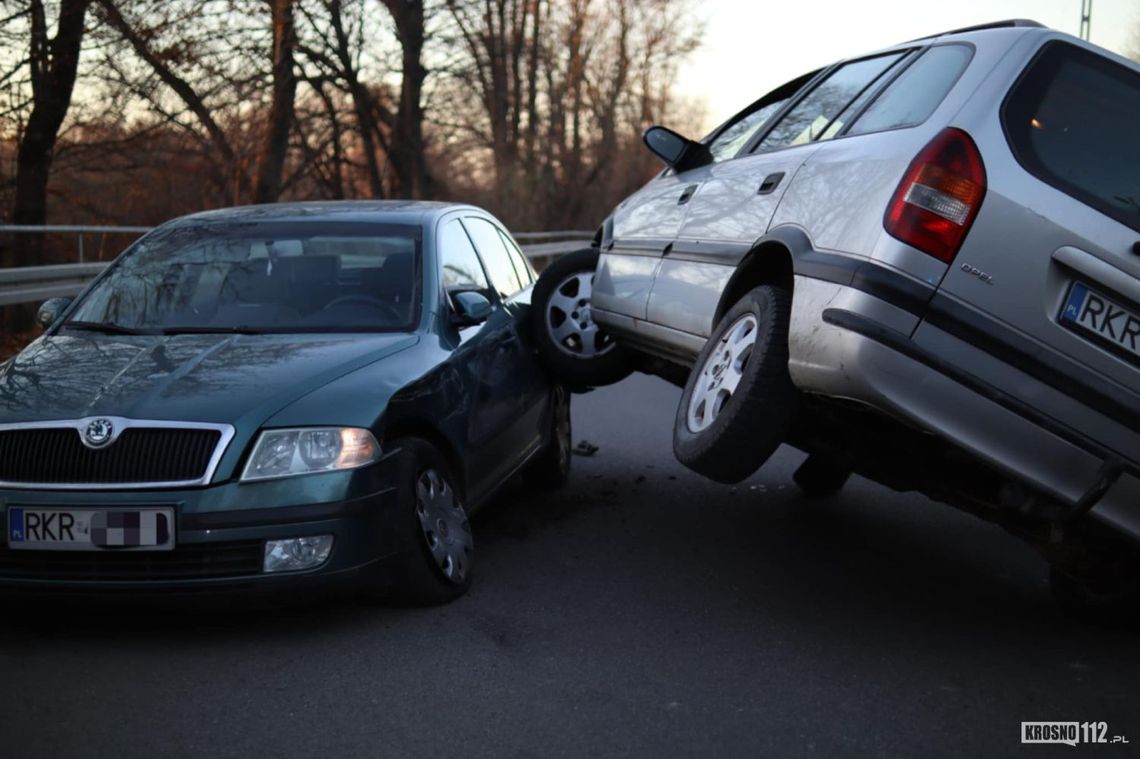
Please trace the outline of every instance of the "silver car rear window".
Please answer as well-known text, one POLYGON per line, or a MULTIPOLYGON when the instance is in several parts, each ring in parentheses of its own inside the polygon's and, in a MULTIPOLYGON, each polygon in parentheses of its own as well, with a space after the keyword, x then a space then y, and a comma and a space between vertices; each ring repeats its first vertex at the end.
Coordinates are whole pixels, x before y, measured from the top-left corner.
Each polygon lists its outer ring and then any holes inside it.
POLYGON ((1140 140, 1137 136, 1137 126, 1140 122, 1140 73, 1071 43, 1052 42, 1045 45, 1008 94, 1002 110, 1002 121, 1010 146, 1021 165, 1037 177, 1133 229, 1140 230, 1140 140))

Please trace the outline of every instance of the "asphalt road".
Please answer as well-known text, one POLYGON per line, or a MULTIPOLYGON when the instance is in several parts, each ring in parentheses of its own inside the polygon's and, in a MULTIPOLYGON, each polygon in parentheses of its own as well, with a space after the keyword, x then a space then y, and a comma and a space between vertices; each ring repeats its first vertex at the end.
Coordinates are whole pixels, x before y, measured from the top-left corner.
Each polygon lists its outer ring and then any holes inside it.
MULTIPOLYGON (((736 488, 709 483, 679 467, 671 455, 670 428, 679 391, 657 380, 637 377, 574 400, 575 437, 599 445, 595 457, 577 457, 571 485, 552 495, 513 487, 476 519, 477 578, 470 596, 442 609, 394 610, 353 603, 268 609, 69 609, 46 615, 7 604, 0 613, 0 756, 8 757, 706 755, 1059 755, 1073 748, 1019 745, 1021 720, 1108 721, 1109 731, 1140 745, 1140 633, 1084 628, 1060 616, 1050 601, 1041 560, 1001 530, 914 495, 900 495, 860 480, 826 502, 804 501, 789 480, 801 454, 784 449, 755 477, 736 488)), ((1117 753, 1106 747, 1084 747, 1099 756, 1117 753)))

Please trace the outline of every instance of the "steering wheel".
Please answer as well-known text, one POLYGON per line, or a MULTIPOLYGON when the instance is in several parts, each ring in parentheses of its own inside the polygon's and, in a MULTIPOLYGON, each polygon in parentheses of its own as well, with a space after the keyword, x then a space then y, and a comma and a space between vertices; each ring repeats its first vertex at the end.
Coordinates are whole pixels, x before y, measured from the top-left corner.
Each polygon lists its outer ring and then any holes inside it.
POLYGON ((355 303, 367 305, 378 309, 385 312, 394 322, 398 322, 402 320, 402 316, 399 310, 390 304, 372 296, 359 294, 337 297, 325 305, 321 310, 327 311, 337 306, 345 304, 355 303))

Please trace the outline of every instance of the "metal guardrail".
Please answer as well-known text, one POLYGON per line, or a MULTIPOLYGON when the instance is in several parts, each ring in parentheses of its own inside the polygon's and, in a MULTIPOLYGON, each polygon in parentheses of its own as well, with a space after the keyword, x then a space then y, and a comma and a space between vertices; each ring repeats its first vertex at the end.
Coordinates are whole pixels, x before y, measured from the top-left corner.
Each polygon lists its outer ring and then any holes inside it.
POLYGON ((0 269, 0 306, 27 303, 34 303, 57 297, 75 297, 88 283, 109 264, 104 262, 100 263, 70 264, 33 267, 5 268, 0 269))
MULTIPOLYGON (((150 231, 151 227, 117 226, 50 225, 42 226, 14 225, 0 225, 0 233, 33 234, 48 234, 61 233, 78 235, 80 263, 12 268, 0 268, 0 306, 39 302, 53 297, 74 297, 99 273, 108 266, 110 262, 83 262, 83 236, 98 234, 141 234, 150 231)), ((515 234, 525 254, 533 261, 543 262, 587 245, 593 236, 593 232, 572 230, 548 232, 527 232, 515 234), (523 242, 543 240, 550 242, 523 242)))
POLYGON ((106 226, 79 225, 0 225, 0 233, 19 234, 76 234, 78 263, 86 263, 84 239, 84 235, 99 235, 102 243, 107 234, 129 234, 137 236, 149 231, 154 227, 140 226, 110 225, 106 226))

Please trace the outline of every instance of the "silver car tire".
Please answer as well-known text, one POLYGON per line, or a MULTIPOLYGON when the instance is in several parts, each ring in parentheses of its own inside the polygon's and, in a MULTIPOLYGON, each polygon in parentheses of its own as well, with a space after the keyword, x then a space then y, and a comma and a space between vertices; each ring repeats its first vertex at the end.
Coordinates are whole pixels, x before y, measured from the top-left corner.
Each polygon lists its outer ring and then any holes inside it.
POLYGON ((556 381, 574 391, 617 383, 636 369, 635 356, 597 325, 592 314, 594 278, 600 255, 597 248, 587 248, 566 254, 556 260, 543 272, 534 288, 531 299, 533 339, 543 362, 556 381))
POLYGON ((713 480, 728 483, 739 482, 757 470, 786 438, 796 417, 799 395, 788 373, 788 331, 792 293, 777 285, 761 285, 748 292, 721 318, 702 351, 688 379, 678 407, 674 427, 674 452, 680 463, 713 480))

